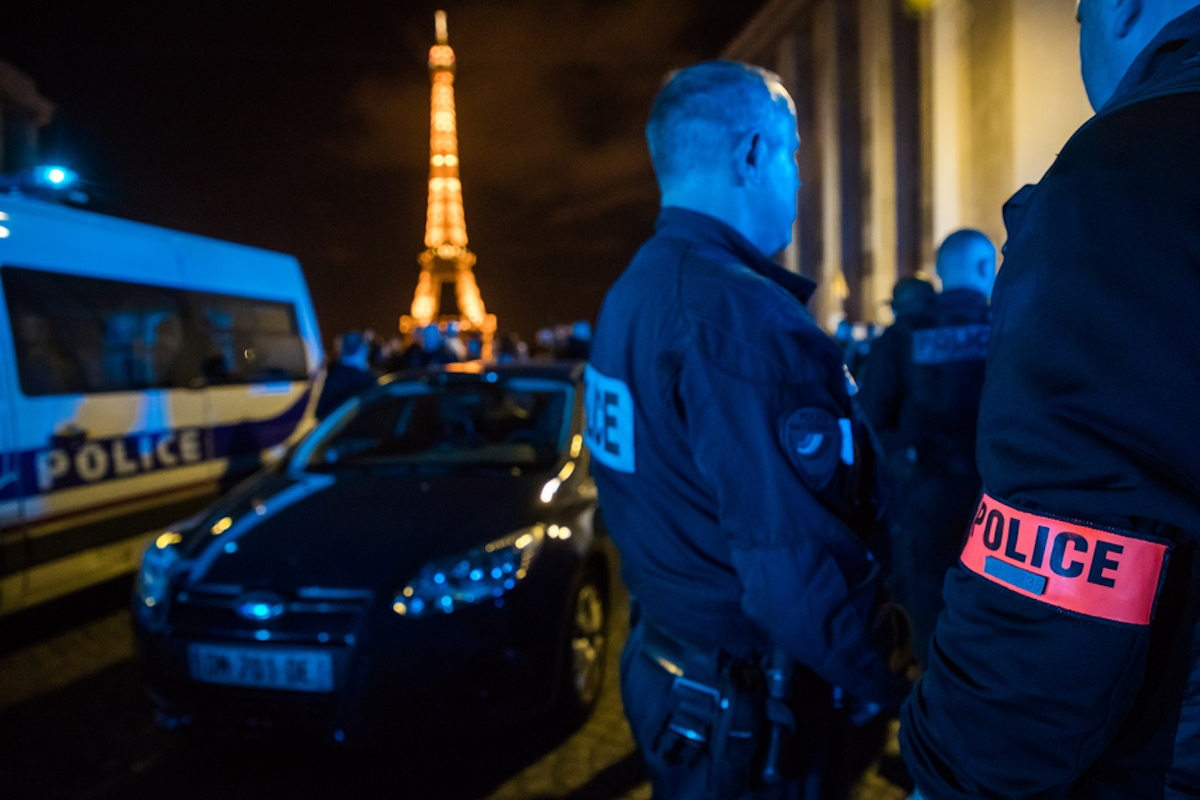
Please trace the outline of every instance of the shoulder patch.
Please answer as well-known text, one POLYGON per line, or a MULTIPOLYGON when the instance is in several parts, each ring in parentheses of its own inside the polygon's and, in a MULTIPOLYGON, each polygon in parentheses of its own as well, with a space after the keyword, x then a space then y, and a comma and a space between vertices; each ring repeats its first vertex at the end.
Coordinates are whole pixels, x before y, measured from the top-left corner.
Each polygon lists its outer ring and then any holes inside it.
POLYGON ((585 441, 594 460, 618 472, 631 473, 636 472, 634 411, 632 394, 624 381, 605 375, 589 364, 585 368, 585 401, 586 418, 585 441))
POLYGON ((791 462, 808 486, 815 490, 824 489, 830 482, 841 456, 842 431, 838 419, 825 410, 817 408, 803 408, 793 411, 784 418, 780 425, 781 443, 791 462))
POLYGON ((964 567, 983 578, 1022 595, 1057 608, 1108 621, 1143 626, 1150 624, 1170 549, 1168 541, 1018 509, 1001 502, 985 493, 981 498, 960 558, 964 567))

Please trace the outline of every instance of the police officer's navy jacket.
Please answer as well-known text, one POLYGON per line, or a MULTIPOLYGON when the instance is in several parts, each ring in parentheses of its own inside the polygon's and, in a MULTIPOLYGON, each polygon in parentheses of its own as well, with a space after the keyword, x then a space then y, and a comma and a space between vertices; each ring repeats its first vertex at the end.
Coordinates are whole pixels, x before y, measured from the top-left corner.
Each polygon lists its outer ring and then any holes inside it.
POLYGON ((990 321, 989 301, 983 293, 965 288, 946 290, 934 298, 929 309, 899 320, 878 338, 862 371, 860 405, 887 450, 926 445, 931 451, 960 447, 973 449, 979 401, 982 391, 990 321))
POLYGON ((1200 798, 1200 571, 1197 542, 1200 532, 1200 328, 1196 324, 1200 290, 1200 8, 1170 24, 1136 61, 1107 105, 1074 135, 1038 186, 1019 192, 1005 208, 1009 242, 994 292, 992 341, 980 414, 977 456, 985 493, 968 529, 959 563, 945 581, 946 607, 935 635, 931 665, 902 710, 901 747, 916 781, 929 798, 1200 798))
POLYGON ((738 658, 762 653, 771 639, 823 678, 866 700, 897 703, 904 689, 869 636, 880 608, 880 579, 866 546, 851 527, 864 455, 854 441, 855 425, 839 349, 814 323, 804 305, 815 285, 775 265, 737 232, 711 217, 676 208, 665 208, 650 239, 608 293, 599 318, 587 374, 588 444, 594 458, 602 514, 621 553, 624 578, 648 619, 698 647, 723 650, 738 658))
POLYGON ((970 288, 955 288, 936 295, 924 311, 903 315, 876 341, 861 372, 859 402, 885 449, 891 485, 889 504, 890 586, 911 617, 915 652, 921 663, 927 663, 929 642, 942 606, 942 576, 956 563, 965 520, 973 509, 981 486, 974 458, 976 423, 983 388, 991 312, 986 295, 970 288))

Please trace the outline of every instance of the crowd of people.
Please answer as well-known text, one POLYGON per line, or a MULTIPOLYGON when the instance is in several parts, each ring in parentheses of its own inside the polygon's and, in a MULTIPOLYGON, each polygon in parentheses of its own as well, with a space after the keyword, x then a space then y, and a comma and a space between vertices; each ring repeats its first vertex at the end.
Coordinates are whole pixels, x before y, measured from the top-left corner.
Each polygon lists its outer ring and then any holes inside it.
MULTIPOLYGON (((348 398, 374 385, 380 376, 435 366, 482 359, 485 354, 484 336, 477 330, 462 331, 459 323, 450 321, 418 327, 406 336, 381 337, 372 329, 346 331, 335 337, 325 369, 322 391, 315 410, 317 418, 321 419, 348 398)), ((562 323, 537 330, 532 348, 514 331, 497 334, 491 344, 490 360, 500 364, 542 360, 584 360, 588 357, 592 331, 591 322, 579 320, 569 324, 562 323)))

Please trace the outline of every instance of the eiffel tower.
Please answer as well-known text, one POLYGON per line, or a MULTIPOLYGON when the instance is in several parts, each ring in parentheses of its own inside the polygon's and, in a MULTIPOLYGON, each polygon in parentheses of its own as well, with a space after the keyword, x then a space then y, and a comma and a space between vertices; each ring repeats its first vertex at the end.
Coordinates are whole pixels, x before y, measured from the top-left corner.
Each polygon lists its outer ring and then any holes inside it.
POLYGON ((428 61, 432 88, 431 96, 430 165, 426 228, 424 240, 425 250, 417 256, 421 269, 410 313, 400 318, 400 332, 408 333, 421 326, 457 322, 463 332, 478 331, 482 334, 484 356, 489 357, 497 319, 486 311, 473 272, 476 256, 468 248, 460 178, 454 94, 455 54, 449 45, 445 12, 438 10, 435 15, 437 43, 430 49, 428 61))

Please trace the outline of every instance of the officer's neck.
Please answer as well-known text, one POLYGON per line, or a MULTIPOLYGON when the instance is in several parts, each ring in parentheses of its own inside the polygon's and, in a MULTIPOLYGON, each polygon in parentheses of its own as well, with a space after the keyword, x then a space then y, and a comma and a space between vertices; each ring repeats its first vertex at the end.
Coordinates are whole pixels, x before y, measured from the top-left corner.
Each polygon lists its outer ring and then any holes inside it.
POLYGON ((740 192, 735 189, 723 191, 711 191, 678 189, 673 191, 663 191, 661 204, 662 208, 674 207, 709 216, 731 227, 758 249, 760 253, 766 254, 767 244, 761 228, 760 217, 753 213, 751 204, 745 201, 740 192))

